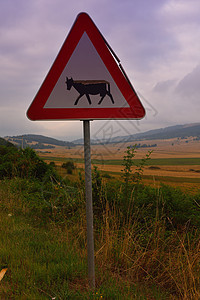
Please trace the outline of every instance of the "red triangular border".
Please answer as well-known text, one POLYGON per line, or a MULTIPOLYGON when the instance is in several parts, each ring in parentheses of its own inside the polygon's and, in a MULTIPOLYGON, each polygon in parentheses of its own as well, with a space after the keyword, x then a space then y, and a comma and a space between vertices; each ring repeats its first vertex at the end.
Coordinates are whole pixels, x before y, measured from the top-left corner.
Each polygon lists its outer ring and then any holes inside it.
POLYGON ((145 111, 136 93, 119 67, 109 49, 102 35, 88 14, 84 13, 80 13, 77 17, 65 41, 52 66, 37 94, 27 112, 28 118, 32 120, 73 120, 96 119, 140 119, 144 117, 145 111), (45 105, 53 89, 61 75, 84 32, 86 32, 92 43, 119 89, 128 103, 130 107, 114 108, 44 108, 45 105))

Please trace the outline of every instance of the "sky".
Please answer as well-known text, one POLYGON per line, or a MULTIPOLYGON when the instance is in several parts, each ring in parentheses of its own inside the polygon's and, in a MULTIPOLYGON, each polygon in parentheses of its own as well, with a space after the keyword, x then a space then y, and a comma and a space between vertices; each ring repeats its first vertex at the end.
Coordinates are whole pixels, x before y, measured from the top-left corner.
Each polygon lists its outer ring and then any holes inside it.
POLYGON ((103 121, 97 120, 91 122, 91 138, 110 138, 116 136, 121 136, 174 125, 200 122, 200 17, 200 0, 194 0, 94 0, 78 0, 74 1, 62 0, 0 0, 0 129, 0 137, 32 133, 45 135, 64 140, 71 141, 82 137, 82 121, 31 121, 26 117, 26 112, 34 98, 55 59, 77 15, 81 12, 87 12, 119 58, 146 111, 146 116, 141 120, 111 120, 103 121))

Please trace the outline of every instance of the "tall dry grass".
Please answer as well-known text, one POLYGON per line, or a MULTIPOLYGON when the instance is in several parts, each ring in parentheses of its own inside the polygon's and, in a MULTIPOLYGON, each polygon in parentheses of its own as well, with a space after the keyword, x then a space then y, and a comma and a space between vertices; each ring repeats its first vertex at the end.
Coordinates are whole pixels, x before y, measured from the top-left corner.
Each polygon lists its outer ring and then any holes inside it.
POLYGON ((159 217, 150 224, 143 224, 143 229, 139 225, 136 214, 128 219, 123 225, 119 224, 119 216, 114 206, 111 208, 107 202, 105 212, 103 218, 103 224, 95 236, 96 244, 96 263, 103 273, 109 272, 115 276, 121 278, 130 283, 144 283, 148 286, 154 285, 169 293, 169 299, 188 299, 195 300, 200 299, 200 243, 198 231, 193 232, 193 238, 191 239, 186 227, 181 229, 179 233, 171 224, 172 228, 169 233, 166 228, 165 222, 159 217))
MULTIPOLYGON (((143 210, 137 211, 133 209, 134 201, 134 195, 132 194, 129 202, 125 218, 122 214, 115 201, 106 201, 101 217, 95 216, 94 230, 95 240, 95 251, 96 275, 97 289, 100 289, 107 279, 109 277, 129 286, 135 285, 141 287, 149 287, 149 292, 153 286, 165 292, 168 297, 164 298, 153 297, 150 291, 148 299, 174 299, 195 300, 200 299, 200 248, 199 229, 190 229, 188 224, 179 228, 173 227, 173 223, 170 219, 163 218, 162 211, 156 208, 156 217, 152 217, 151 221, 145 221, 141 222, 140 215, 143 210)), ((55 228, 53 229, 57 238, 56 243, 62 246, 69 245, 73 244, 74 254, 76 252, 81 261, 86 261, 87 252, 86 237, 86 225, 84 195, 84 189, 78 188, 79 192, 77 197, 79 198, 77 211, 75 215, 66 215, 62 222, 51 221, 55 228)), ((35 217, 30 214, 32 209, 28 201, 22 201, 23 195, 19 183, 15 181, 15 185, 11 182, 3 183, 2 189, 0 189, 1 209, 14 216, 20 215, 31 216, 35 221, 35 217)), ((87 286, 81 276, 80 283, 77 278, 70 281, 70 284, 76 284, 79 288, 87 286)), ((39 213, 37 220, 37 224, 41 217, 39 213)), ((158 193, 159 197, 163 197, 161 193, 158 193)), ((49 276, 48 269, 45 274, 49 276)), ((102 189, 106 188, 102 184, 102 189)), ((106 200, 106 190, 104 194, 106 200)), ((54 220, 54 214, 51 219, 54 220)))

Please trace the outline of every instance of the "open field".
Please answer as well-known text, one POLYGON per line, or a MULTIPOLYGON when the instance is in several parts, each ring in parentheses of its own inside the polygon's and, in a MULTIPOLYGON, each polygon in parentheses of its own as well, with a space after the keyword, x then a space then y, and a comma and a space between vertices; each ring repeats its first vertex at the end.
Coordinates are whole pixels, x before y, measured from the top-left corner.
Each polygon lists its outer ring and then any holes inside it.
MULTIPOLYGON (((138 148, 135 157, 135 164, 139 163, 141 158, 145 157, 145 156, 149 150, 153 150, 151 157, 144 169, 144 182, 148 184, 158 184, 162 182, 188 190, 197 191, 200 186, 200 141, 187 138, 189 139, 150 140, 148 141, 138 141, 137 144, 143 144, 150 145, 157 144, 157 147, 150 147, 138 148)), ((118 176, 123 168, 123 157, 128 146, 132 146, 137 143, 133 142, 131 143, 124 143, 101 145, 91 145, 92 163, 93 165, 97 165, 100 170, 113 174, 113 176, 118 176)), ((66 149, 63 147, 57 147, 47 153, 41 151, 40 156, 48 162, 53 161, 60 167, 64 161, 72 159, 76 165, 77 168, 84 168, 84 159, 83 146, 79 145, 74 148, 66 149)))
MULTIPOLYGON (((174 139, 170 139, 166 140, 150 140, 138 141, 126 143, 120 143, 100 145, 92 145, 92 154, 93 158, 106 160, 113 159, 122 159, 127 146, 132 146, 136 144, 142 144, 150 145, 157 144, 157 147, 151 147, 139 148, 137 152, 136 158, 141 158, 149 149, 153 150, 151 157, 152 158, 200 158, 200 141, 191 139, 180 139, 182 140, 174 139)), ((54 156, 72 158, 79 158, 83 157, 83 146, 78 144, 75 148, 67 149, 64 147, 57 147, 50 150, 46 150, 50 153, 44 153, 45 156, 54 156)))

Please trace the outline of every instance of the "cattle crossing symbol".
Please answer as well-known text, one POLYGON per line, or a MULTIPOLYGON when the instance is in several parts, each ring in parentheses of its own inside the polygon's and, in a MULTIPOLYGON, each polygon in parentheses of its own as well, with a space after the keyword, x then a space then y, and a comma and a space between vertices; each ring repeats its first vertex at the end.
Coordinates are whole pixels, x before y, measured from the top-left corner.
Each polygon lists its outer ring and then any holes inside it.
POLYGON ((27 112, 28 118, 32 120, 66 120, 111 119, 140 119, 144 117, 145 111, 136 93, 122 67, 118 58, 98 29, 90 17, 85 13, 80 13, 77 17, 66 39, 51 68, 27 112))
POLYGON ((99 106, 102 102, 105 96, 108 95, 110 98, 113 104, 114 104, 114 101, 112 96, 110 92, 110 84, 108 81, 102 80, 98 80, 78 81, 74 81, 72 78, 68 79, 68 77, 66 78, 67 90, 70 90, 72 86, 73 87, 78 91, 79 95, 74 104, 75 105, 77 105, 80 98, 84 95, 86 95, 87 98, 90 105, 92 104, 91 100, 89 95, 95 95, 99 94, 101 97, 100 101, 98 102, 99 106))

